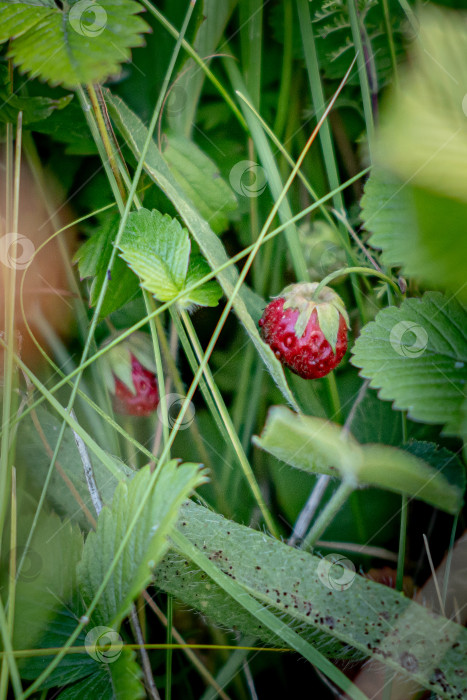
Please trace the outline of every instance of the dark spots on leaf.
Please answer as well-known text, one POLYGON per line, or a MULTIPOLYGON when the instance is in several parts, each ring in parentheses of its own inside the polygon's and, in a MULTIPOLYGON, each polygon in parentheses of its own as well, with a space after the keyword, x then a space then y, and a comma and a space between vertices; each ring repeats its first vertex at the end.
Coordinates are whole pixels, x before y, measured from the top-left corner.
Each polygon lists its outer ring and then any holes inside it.
POLYGON ((415 673, 417 670, 419 665, 417 659, 414 655, 409 652, 404 652, 400 657, 400 662, 402 667, 411 673, 415 673))
POLYGON ((261 567, 260 566, 256 566, 255 569, 257 570, 261 570, 261 567))
POLYGON ((334 630, 335 622, 335 621, 333 617, 331 616, 326 616, 324 619, 325 624, 332 630, 333 628, 334 630))

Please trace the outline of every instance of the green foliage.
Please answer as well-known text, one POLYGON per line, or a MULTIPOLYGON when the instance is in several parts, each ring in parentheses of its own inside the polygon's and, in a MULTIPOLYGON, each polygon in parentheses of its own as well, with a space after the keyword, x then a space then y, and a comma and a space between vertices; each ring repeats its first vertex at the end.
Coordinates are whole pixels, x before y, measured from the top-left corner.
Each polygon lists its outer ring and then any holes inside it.
POLYGON ((78 576, 81 590, 86 605, 90 604, 100 587, 108 570, 115 563, 111 578, 107 583, 93 614, 93 623, 117 628, 128 613, 132 602, 149 583, 152 571, 169 547, 167 537, 176 521, 180 505, 196 487, 204 483, 206 477, 196 464, 178 465, 176 459, 164 465, 156 483, 149 466, 142 469, 128 482, 121 482, 116 488, 111 506, 104 507, 99 516, 96 532, 91 532, 86 539, 82 559, 78 567, 78 576), (144 500, 145 504, 136 524, 126 542, 122 554, 118 552, 136 512, 144 500))
POLYGON ((400 91, 391 93, 384 106, 381 126, 376 143, 376 153, 379 166, 390 172, 370 177, 370 187, 364 200, 363 220, 373 235, 371 244, 382 248, 388 262, 402 266, 406 274, 415 277, 426 284, 448 289, 465 299, 467 294, 465 282, 467 270, 467 240, 465 234, 465 220, 467 215, 466 172, 464 165, 467 155, 467 101, 465 97, 467 74, 465 59, 467 48, 467 23, 464 15, 448 14, 431 6, 420 13, 420 30, 410 63, 402 71, 400 91), (388 235, 391 218, 395 213, 396 219, 393 239, 388 235))
MULTIPOLYGON (((394 670, 447 698, 467 690, 465 680, 456 673, 467 645, 467 633, 459 624, 439 619, 426 609, 397 592, 360 576, 348 568, 343 587, 338 585, 342 570, 335 569, 329 561, 292 548, 262 533, 231 522, 205 508, 189 503, 182 508, 178 529, 207 559, 205 573, 188 561, 183 552, 181 557, 169 554, 156 571, 156 581, 159 586, 174 593, 189 606, 193 606, 222 625, 241 625, 245 617, 222 590, 222 586, 209 576, 212 567, 223 573, 227 581, 255 598, 280 618, 273 638, 270 631, 256 625, 256 633, 249 626, 246 632, 255 634, 268 643, 284 643, 285 636, 280 629, 293 629, 305 638, 311 639, 312 629, 318 630, 363 653, 384 661, 394 670), (405 652, 416 654, 418 665, 408 669, 404 664, 405 652), (441 641, 437 632, 441 623, 446 634, 441 641), (438 665, 443 669, 443 679, 435 678, 438 665), (437 641, 420 645, 420 639, 437 641), (383 618, 388 624, 380 625, 383 618)), ((325 652, 327 641, 318 635, 314 643, 325 652)))
MULTIPOLYGON (((151 144, 145 162, 145 168, 148 173, 173 203, 192 235, 199 245, 205 257, 212 269, 217 269, 228 261, 224 248, 216 235, 198 213, 190 201, 179 189, 176 182, 155 145, 151 144)), ((282 366, 268 346, 262 342, 255 321, 259 320, 262 302, 256 295, 247 293, 244 289, 240 289, 236 295, 233 307, 246 329, 258 352, 287 401, 295 406, 295 401, 286 382, 282 366)), ((134 154, 138 157, 146 136, 146 128, 139 118, 118 98, 112 96, 109 100, 109 111, 123 137, 127 140, 134 154)), ((236 273, 231 267, 218 273, 217 278, 227 296, 231 296, 238 278, 236 273)))
MULTIPOLYGON (((78 265, 81 279, 92 278, 89 301, 91 306, 95 306, 99 298, 100 291, 108 272, 108 266, 113 248, 113 242, 117 233, 120 218, 116 216, 110 216, 104 220, 99 230, 90 237, 79 249, 75 255, 74 260, 78 265)), ((104 298, 100 314, 102 318, 119 309, 138 294, 139 290, 138 278, 133 272, 120 258, 116 258, 112 270, 104 298)))
POLYGON ((209 224, 212 230, 217 233, 223 232, 227 227, 229 214, 237 209, 236 199, 231 189, 221 177, 217 167, 211 159, 207 157, 195 143, 184 137, 171 135, 163 152, 164 157, 167 162, 172 173, 182 189, 193 203, 200 214, 209 224))
POLYGON ((394 401, 395 408, 407 411, 411 418, 429 423, 445 425, 445 432, 449 434, 460 434, 462 423, 462 406, 467 375, 467 316, 465 307, 453 298, 448 298, 437 292, 428 292, 420 299, 406 299, 399 308, 389 306, 378 313, 375 320, 364 327, 352 350, 352 363, 361 369, 361 375, 371 379, 370 386, 380 389, 379 395, 381 399, 394 401))
POLYGON ((327 474, 351 481, 357 486, 370 485, 406 494, 426 501, 437 507, 452 513, 457 513, 462 503, 463 481, 459 478, 450 483, 446 477, 421 459, 409 455, 404 451, 388 446, 376 444, 360 445, 348 434, 343 433, 339 426, 322 419, 296 414, 284 407, 279 406, 271 409, 262 436, 253 439, 256 445, 296 468, 313 473, 327 474))
MULTIPOLYGON (((89 529, 90 523, 82 507, 86 508, 88 513, 95 514, 87 486, 81 460, 71 428, 66 428, 58 456, 58 463, 52 473, 47 493, 50 502, 59 513, 77 523, 84 530, 89 529), (77 501, 76 494, 81 501, 77 501)), ((51 456, 55 447, 61 423, 57 417, 41 406, 37 408, 34 414, 23 419, 21 426, 21 439, 17 446, 17 466, 19 473, 31 487, 40 488, 45 481, 49 468, 51 456)), ((111 502, 116 485, 120 479, 128 478, 133 473, 131 469, 112 456, 108 455, 115 468, 115 474, 110 474, 106 466, 97 457, 91 456, 95 479, 102 499, 106 504, 111 502)))
MULTIPOLYGON (((142 286, 153 294, 160 302, 170 301, 191 284, 195 283, 211 270, 199 255, 190 261, 191 244, 187 230, 176 220, 155 210, 142 209, 129 215, 126 227, 122 236, 119 247, 122 252, 122 257, 142 280, 142 286)), ((176 302, 181 309, 194 304, 205 306, 216 306, 223 291, 214 279, 197 289, 188 292, 176 302)))
POLYGON ((61 110, 65 108, 73 98, 73 95, 69 95, 56 99, 44 97, 22 97, 14 93, 7 66, 0 64, 0 122, 16 124, 19 111, 22 112, 23 125, 27 125, 31 123, 44 120, 52 114, 54 110, 61 110))
POLYGON ((148 26, 136 13, 141 12, 141 6, 133 0, 101 0, 95 4, 89 0, 71 0, 65 3, 62 11, 53 0, 37 3, 30 0, 0 1, 0 12, 2 16, 2 24, 0 30, 0 43, 11 40, 8 55, 21 70, 43 79, 55 85, 60 84, 69 87, 101 81, 118 72, 120 64, 130 58, 129 48, 143 44, 142 33, 148 31, 148 26))

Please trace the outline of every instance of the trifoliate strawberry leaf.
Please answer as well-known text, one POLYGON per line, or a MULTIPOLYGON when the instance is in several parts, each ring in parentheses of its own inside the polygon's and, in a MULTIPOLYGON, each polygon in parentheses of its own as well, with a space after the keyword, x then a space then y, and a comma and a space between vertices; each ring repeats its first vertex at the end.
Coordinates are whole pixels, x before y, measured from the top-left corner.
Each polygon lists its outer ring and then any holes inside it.
MULTIPOLYGON (((342 432, 342 427, 322 419, 298 414, 281 405, 270 410, 262 435, 253 439, 255 445, 294 467, 306 472, 326 474, 344 479, 352 479, 356 485, 368 485, 406 494, 425 501, 450 513, 457 513, 462 503, 463 489, 457 478, 452 481, 439 465, 434 469, 430 463, 404 450, 380 444, 359 445, 353 437, 342 432)), ((440 455, 445 467, 452 456, 450 452, 448 456, 440 455)))
POLYGON ((394 408, 408 411, 409 417, 423 422, 445 425, 446 434, 461 434, 462 404, 465 398, 467 374, 467 309, 455 299, 446 297, 437 292, 428 292, 420 299, 406 299, 399 308, 389 307, 379 312, 374 321, 364 327, 352 350, 352 364, 361 369, 360 375, 371 379, 370 386, 379 389, 379 398, 394 401, 394 408))
MULTIPOLYGON (((170 301, 186 288, 211 272, 209 267, 199 255, 190 262, 191 243, 188 232, 179 222, 168 215, 163 215, 156 210, 141 209, 130 215, 120 243, 121 256, 141 279, 141 285, 162 302, 170 301)), ((221 291, 215 280, 195 290, 177 301, 178 306, 186 307, 192 304, 215 306, 221 295, 221 291)))
POLYGON ((222 178, 216 165, 194 142, 181 136, 169 136, 168 143, 162 154, 167 162, 172 173, 186 194, 196 207, 199 212, 216 233, 221 233, 228 226, 228 214, 237 208, 237 202, 231 188, 222 178))
POLYGON ((111 506, 103 508, 98 518, 97 530, 89 534, 84 545, 83 556, 77 570, 80 585, 85 604, 89 605, 93 599, 110 567, 139 507, 144 503, 140 516, 129 537, 93 614, 93 623, 118 628, 122 620, 128 613, 132 602, 151 580, 152 570, 169 548, 168 536, 177 519, 180 505, 194 489, 206 481, 205 474, 198 464, 185 463, 179 466, 175 459, 164 465, 156 483, 149 465, 141 470, 129 481, 121 481, 115 491, 111 506))
POLYGON ((54 85, 61 84, 68 87, 103 81, 111 75, 118 73, 120 64, 130 59, 130 48, 144 44, 141 33, 149 31, 148 24, 136 15, 142 10, 141 5, 133 0, 64 0, 62 9, 52 0, 10 0, 0 2, 0 13, 2 20, 0 27, 0 43, 10 41, 8 56, 22 71, 43 79, 54 85))

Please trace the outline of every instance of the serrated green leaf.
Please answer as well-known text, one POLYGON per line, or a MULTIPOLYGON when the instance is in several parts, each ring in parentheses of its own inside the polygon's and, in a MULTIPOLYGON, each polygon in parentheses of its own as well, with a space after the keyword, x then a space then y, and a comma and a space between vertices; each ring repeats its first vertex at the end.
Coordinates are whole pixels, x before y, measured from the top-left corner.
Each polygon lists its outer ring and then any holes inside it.
POLYGON ((154 210, 141 209, 130 214, 120 242, 121 257, 128 262, 136 273, 142 280, 142 285, 151 292, 161 301, 169 301, 177 295, 184 285, 190 256, 190 242, 188 233, 176 219, 154 210))
POLYGON ((38 76, 54 85, 61 84, 68 87, 99 82, 118 72, 120 63, 129 60, 131 47, 143 45, 142 33, 149 31, 149 27, 137 14, 143 8, 133 0, 101 0, 97 3, 92 0, 70 0, 62 10, 52 1, 40 4, 26 0, 0 1, 2 21, 0 28, 0 43, 11 39, 8 55, 22 71, 38 76))
POLYGON ((237 201, 230 186, 222 179, 217 167, 193 141, 181 136, 170 135, 168 139, 168 144, 162 154, 175 178, 201 215, 209 224, 213 231, 220 233, 228 226, 228 214, 237 208, 237 201))
POLYGON ((364 327, 352 350, 352 364, 361 369, 361 375, 371 379, 370 386, 380 389, 379 398, 394 401, 394 406, 401 410, 407 410, 410 417, 424 422, 445 425, 445 432, 449 434, 459 434, 461 429, 461 407, 464 400, 467 375, 467 313, 465 307, 453 298, 448 298, 437 292, 428 292, 420 299, 406 299, 399 308, 389 307, 379 312, 374 321, 364 327))
POLYGON ((178 466, 176 459, 165 464, 155 485, 150 486, 152 475, 149 465, 137 472, 131 481, 120 483, 117 487, 110 507, 104 507, 99 516, 96 532, 91 532, 86 539, 82 559, 77 570, 83 598, 87 606, 91 602, 112 562, 137 508, 151 487, 151 491, 144 508, 93 614, 93 623, 118 629, 123 618, 128 614, 132 601, 148 584, 152 575, 152 570, 168 549, 167 537, 176 521, 180 504, 190 495, 191 491, 206 481, 205 473, 195 464, 188 463, 178 466))
POLYGON ((463 492, 456 482, 450 483, 446 477, 421 459, 393 447, 375 444, 360 445, 350 436, 342 432, 341 427, 326 420, 297 414, 284 407, 271 408, 261 437, 254 437, 253 442, 257 446, 298 469, 311 473, 319 473, 339 476, 343 479, 352 479, 356 485, 374 486, 409 495, 452 513, 457 513, 461 505, 463 492))
MULTIPOLYGON (((216 306, 222 296, 222 289, 216 280, 212 280, 200 287, 192 291, 187 293, 183 300, 189 302, 203 306, 216 306)), ((209 266, 202 256, 196 255, 191 258, 184 287, 188 287, 200 280, 210 272, 209 266)))
MULTIPOLYGON (((225 264, 229 260, 221 242, 196 210, 190 200, 181 193, 177 183, 154 143, 149 146, 145 162, 145 169, 174 205, 198 244, 210 267, 214 270, 225 264)), ((272 351, 261 339, 253 315, 257 316, 256 323, 261 314, 258 297, 246 287, 235 296, 233 308, 246 329, 260 356, 265 363, 271 375, 286 399, 292 406, 297 407, 295 400, 287 384, 282 367, 272 351)), ((108 107, 118 129, 127 141, 135 156, 139 156, 147 134, 146 128, 139 118, 127 107, 123 101, 107 92, 108 107)), ((226 295, 231 296, 239 275, 231 267, 219 273, 217 277, 226 295)))
MULTIPOLYGON (((289 546, 264 534, 228 520, 208 509, 190 502, 182 507, 177 529, 222 572, 226 573, 229 580, 254 597, 275 614, 284 627, 295 630, 305 639, 319 645, 319 649, 335 658, 349 653, 349 647, 357 651, 357 659, 362 655, 371 656, 410 679, 448 699, 467 693, 466 679, 458 674, 467 650, 467 632, 463 627, 437 615, 394 590, 358 575, 351 567, 352 563, 345 559, 348 577, 344 586, 339 588, 339 580, 342 570, 327 558, 320 558, 289 546), (417 655, 417 666, 409 671, 404 663, 405 653, 417 655), (335 641, 348 646, 346 650, 336 649, 335 641), (325 637, 312 637, 317 631, 325 637), (443 629, 442 641, 439 634, 440 625, 443 629)), ((221 586, 185 557, 169 552, 156 571, 156 584, 223 627, 228 626, 250 633, 271 644, 283 644, 278 624, 276 635, 245 610, 240 610, 221 586)))

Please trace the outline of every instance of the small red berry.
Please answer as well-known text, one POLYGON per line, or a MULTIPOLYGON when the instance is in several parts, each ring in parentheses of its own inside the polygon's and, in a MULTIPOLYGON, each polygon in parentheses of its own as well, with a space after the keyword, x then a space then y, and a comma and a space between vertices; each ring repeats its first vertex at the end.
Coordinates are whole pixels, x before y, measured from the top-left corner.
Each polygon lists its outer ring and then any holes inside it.
POLYGON ((301 377, 307 379, 314 379, 326 376, 340 363, 347 349, 347 330, 349 323, 347 314, 342 299, 331 289, 324 286, 316 300, 314 296, 318 283, 302 283, 288 286, 280 295, 268 304, 259 323, 261 336, 265 342, 269 345, 279 361, 301 377))
MULTIPOLYGON (((151 340, 145 333, 135 332, 127 339, 123 340, 108 350, 103 356, 101 362, 101 369, 108 389, 114 400, 114 408, 118 413, 136 416, 147 416, 156 411, 159 403, 159 395, 154 356, 151 340)), ((119 335, 115 334, 109 338, 105 345, 114 340, 119 335)))
POLYGON ((138 416, 148 416, 156 410, 159 403, 159 396, 157 380, 154 374, 143 367, 134 355, 131 355, 131 373, 134 392, 132 392, 128 386, 117 378, 115 378, 115 409, 120 413, 138 416))

